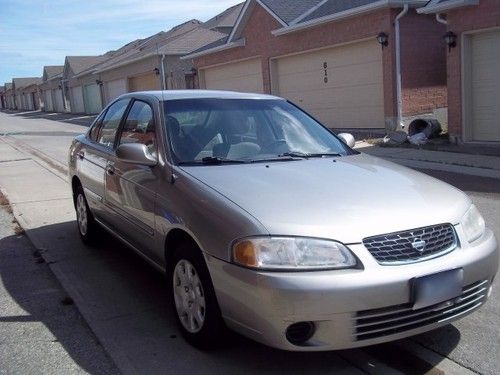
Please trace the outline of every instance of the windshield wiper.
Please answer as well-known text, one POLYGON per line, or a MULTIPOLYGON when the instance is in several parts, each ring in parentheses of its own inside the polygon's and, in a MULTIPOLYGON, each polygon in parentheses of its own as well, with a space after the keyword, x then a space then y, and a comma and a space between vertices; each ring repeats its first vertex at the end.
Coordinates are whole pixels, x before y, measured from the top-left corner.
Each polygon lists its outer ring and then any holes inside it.
POLYGON ((335 156, 339 157, 343 156, 342 154, 338 153, 312 153, 307 156, 312 158, 319 157, 324 157, 335 156))
POLYGON ((309 154, 298 151, 290 151, 278 155, 278 157, 294 157, 305 158, 309 157, 309 154))
POLYGON ((210 165, 229 164, 231 163, 238 164, 246 163, 246 161, 242 160, 229 159, 218 157, 211 156, 207 156, 207 157, 202 158, 201 162, 204 164, 210 165))
POLYGON ((277 156, 282 157, 291 157, 312 158, 323 157, 334 156, 343 156, 339 153, 306 153, 298 151, 288 151, 277 156))

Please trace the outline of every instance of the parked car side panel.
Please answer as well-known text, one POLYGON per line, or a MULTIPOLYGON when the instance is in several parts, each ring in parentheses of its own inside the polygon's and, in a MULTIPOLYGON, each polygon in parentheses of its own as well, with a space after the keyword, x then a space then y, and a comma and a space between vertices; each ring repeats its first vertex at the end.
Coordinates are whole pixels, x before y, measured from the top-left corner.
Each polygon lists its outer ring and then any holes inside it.
POLYGON ((163 236, 167 236, 172 229, 182 229, 196 241, 203 252, 226 261, 230 260, 230 250, 228 244, 241 236, 267 235, 268 233, 261 223, 236 204, 228 200, 219 193, 201 182, 192 178, 178 167, 174 167, 175 177, 175 182, 168 181, 168 176, 163 175, 156 203, 156 223, 157 231, 163 236))

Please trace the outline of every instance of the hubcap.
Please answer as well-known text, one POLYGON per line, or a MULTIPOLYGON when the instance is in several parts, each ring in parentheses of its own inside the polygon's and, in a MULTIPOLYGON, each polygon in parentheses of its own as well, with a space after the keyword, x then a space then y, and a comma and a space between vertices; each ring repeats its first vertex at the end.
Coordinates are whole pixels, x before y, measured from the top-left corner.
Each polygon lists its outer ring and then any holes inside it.
POLYGON ((87 209, 84 196, 80 193, 77 197, 76 207, 77 219, 79 229, 80 233, 84 236, 87 234, 88 222, 87 209))
POLYGON ((206 307, 204 292, 202 285, 195 267, 188 261, 183 259, 178 262, 174 270, 173 277, 173 285, 174 297, 177 313, 184 328, 191 333, 195 333, 201 330, 203 326, 205 318, 206 307))

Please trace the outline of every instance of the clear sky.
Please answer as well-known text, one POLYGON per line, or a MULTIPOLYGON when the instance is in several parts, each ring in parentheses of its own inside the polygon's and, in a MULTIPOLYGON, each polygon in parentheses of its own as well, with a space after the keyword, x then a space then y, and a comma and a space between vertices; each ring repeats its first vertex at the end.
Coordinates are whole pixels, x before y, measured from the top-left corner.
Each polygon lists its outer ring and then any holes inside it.
POLYGON ((201 21, 205 21, 231 6, 244 0, 60 0, 0 0, 0 86, 14 77, 43 76, 43 65, 63 65, 65 56, 70 55, 96 55, 116 49, 133 40, 155 34, 162 30, 166 31, 176 25, 194 18, 201 21))

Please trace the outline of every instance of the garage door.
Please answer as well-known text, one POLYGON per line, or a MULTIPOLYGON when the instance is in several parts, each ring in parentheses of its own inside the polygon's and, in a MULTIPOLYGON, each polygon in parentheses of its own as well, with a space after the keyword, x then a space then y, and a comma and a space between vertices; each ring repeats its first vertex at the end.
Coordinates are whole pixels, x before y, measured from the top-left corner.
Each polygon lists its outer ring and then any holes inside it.
POLYGON ((138 91, 159 90, 160 88, 160 76, 158 76, 154 74, 148 74, 129 78, 129 91, 132 92, 138 91))
POLYGON ((71 109, 73 113, 85 113, 85 109, 84 105, 83 94, 82 86, 71 87, 71 109))
POLYGON ((121 80, 116 80, 110 81, 105 83, 106 91, 106 102, 108 103, 110 102, 119 96, 127 92, 126 81, 126 79, 119 79, 121 80))
POLYGON ((54 108, 55 111, 60 113, 64 112, 63 98, 62 95, 62 89, 55 89, 54 91, 53 89, 54 108))
POLYGON ((52 99, 51 90, 48 90, 44 91, 44 101, 45 111, 51 112, 52 110, 53 112, 53 103, 52 99))
POLYGON ((384 108, 382 55, 380 46, 375 40, 353 44, 276 59, 275 72, 276 81, 272 85, 280 95, 290 100, 309 112, 330 128, 384 128, 384 108))
POLYGON ((26 96, 27 108, 27 109, 32 110, 36 109, 34 107, 33 98, 31 93, 26 93, 25 96, 26 96))
POLYGON ((500 30, 472 35, 471 40, 471 97, 471 114, 470 118, 472 129, 472 139, 478 141, 500 141, 500 34, 500 30))
POLYGON ((21 109, 25 110, 28 109, 27 103, 26 96, 25 94, 21 94, 20 96, 21 104, 21 109))
POLYGON ((102 109, 102 104, 100 88, 97 84, 92 84, 84 86, 83 91, 84 103, 85 109, 85 113, 91 114, 95 114, 99 113, 102 109))
POLYGON ((209 89, 230 90, 234 91, 263 93, 263 84, 261 60, 259 59, 253 59, 234 63, 226 64, 215 67, 202 69, 204 80, 204 88, 209 89))

